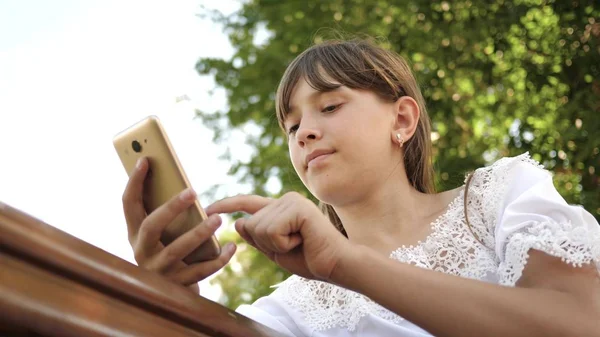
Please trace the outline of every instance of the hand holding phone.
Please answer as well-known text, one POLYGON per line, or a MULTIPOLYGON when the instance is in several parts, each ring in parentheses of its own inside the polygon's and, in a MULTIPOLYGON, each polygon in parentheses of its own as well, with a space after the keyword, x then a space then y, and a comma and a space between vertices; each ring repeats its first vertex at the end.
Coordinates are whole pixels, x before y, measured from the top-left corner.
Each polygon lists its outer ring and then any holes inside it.
POLYGON ((215 272, 229 261, 235 250, 235 245, 231 244, 227 245, 221 250, 214 233, 221 221, 217 215, 207 218, 197 199, 169 141, 157 117, 150 116, 117 135, 113 141, 116 150, 130 178, 123 196, 123 206, 128 227, 129 241, 132 246, 136 260, 140 266, 163 274, 178 283, 186 285, 193 284, 215 272))

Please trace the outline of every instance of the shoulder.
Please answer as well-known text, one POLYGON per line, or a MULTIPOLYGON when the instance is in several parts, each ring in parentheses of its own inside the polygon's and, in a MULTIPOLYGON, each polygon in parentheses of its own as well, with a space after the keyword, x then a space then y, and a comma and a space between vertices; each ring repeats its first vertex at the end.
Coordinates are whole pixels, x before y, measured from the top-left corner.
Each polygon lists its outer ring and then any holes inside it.
POLYGON ((569 264, 578 265, 593 262, 600 263, 600 227, 594 217, 580 205, 569 205, 554 186, 552 174, 536 161, 531 158, 527 152, 519 156, 503 158, 486 167, 476 170, 472 177, 473 186, 468 191, 473 194, 469 201, 470 210, 478 210, 480 218, 474 227, 487 239, 488 247, 493 248, 500 264, 498 272, 501 284, 514 285, 521 276, 531 249, 539 250, 551 256, 558 257, 569 264))
POLYGON ((552 179, 550 173, 526 152, 520 155, 512 157, 504 157, 486 166, 477 169, 465 177, 465 208, 470 224, 474 228, 477 235, 481 237, 488 247, 494 247, 493 238, 498 219, 506 203, 508 194, 514 193, 513 186, 519 186, 519 180, 531 182, 546 179, 552 179))
POLYGON ((534 185, 543 182, 552 184, 552 174, 542 165, 531 157, 527 151, 520 155, 512 157, 504 157, 487 166, 479 168, 466 178, 464 182, 469 183, 468 190, 469 196, 479 198, 479 203, 484 207, 480 211, 484 212, 487 221, 493 221, 507 201, 510 197, 520 193, 534 185))
POLYGON ((528 151, 520 155, 511 157, 504 157, 487 166, 479 168, 473 172, 474 183, 483 184, 490 188, 502 189, 503 183, 509 183, 514 179, 524 175, 529 178, 538 178, 536 179, 551 177, 551 173, 542 165, 530 156, 528 151))

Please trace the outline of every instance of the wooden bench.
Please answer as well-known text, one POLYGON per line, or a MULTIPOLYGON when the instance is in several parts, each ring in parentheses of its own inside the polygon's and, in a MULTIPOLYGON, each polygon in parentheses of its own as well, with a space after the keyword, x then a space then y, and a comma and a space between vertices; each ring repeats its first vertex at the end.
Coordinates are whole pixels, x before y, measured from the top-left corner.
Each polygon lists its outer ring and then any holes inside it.
POLYGON ((145 270, 36 219, 25 213, 0 202, 0 336, 156 336, 165 337, 188 336, 280 336, 282 335, 221 305, 194 294, 182 286, 174 283, 161 276, 145 270))

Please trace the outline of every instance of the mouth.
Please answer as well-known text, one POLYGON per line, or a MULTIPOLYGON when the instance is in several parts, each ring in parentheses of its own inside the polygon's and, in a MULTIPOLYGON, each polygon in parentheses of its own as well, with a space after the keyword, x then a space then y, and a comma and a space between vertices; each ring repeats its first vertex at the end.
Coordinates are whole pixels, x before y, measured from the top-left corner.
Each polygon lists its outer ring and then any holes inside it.
POLYGON ((332 150, 316 150, 307 155, 306 157, 305 164, 306 162, 306 167, 309 168, 317 165, 325 160, 332 154, 336 151, 332 150))

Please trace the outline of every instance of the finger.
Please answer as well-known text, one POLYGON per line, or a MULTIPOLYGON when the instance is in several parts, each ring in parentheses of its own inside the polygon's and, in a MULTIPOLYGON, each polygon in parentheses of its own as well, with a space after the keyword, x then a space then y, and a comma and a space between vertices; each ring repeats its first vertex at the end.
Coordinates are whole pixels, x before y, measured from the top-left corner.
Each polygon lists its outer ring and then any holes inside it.
POLYGON ((130 236, 135 235, 146 215, 143 203, 143 184, 146 177, 148 166, 148 162, 146 158, 142 157, 138 161, 134 169, 131 174, 122 197, 123 208, 128 228, 128 232, 130 236))
POLYGON ((275 253, 287 253, 295 248, 301 244, 303 240, 301 235, 299 233, 277 232, 277 227, 270 227, 267 236, 269 239, 269 249, 275 253))
POLYGON ((236 230, 245 241, 256 249, 270 258, 271 256, 268 251, 263 250, 260 246, 258 246, 254 240, 250 234, 249 236, 249 231, 246 229, 247 219, 238 219, 235 223, 234 225, 236 230))
POLYGON ((174 219, 195 202, 196 196, 195 192, 190 187, 179 194, 173 197, 147 216, 138 230, 137 248, 143 253, 150 252, 159 240, 166 226, 171 223, 174 219))
POLYGON ((281 205, 275 214, 275 217, 271 220, 273 224, 277 224, 279 225, 269 227, 266 234, 272 250, 276 253, 287 253, 303 242, 302 237, 299 231, 299 221, 297 215, 297 211, 292 203, 281 202, 281 205))
POLYGON ((139 266, 145 269, 152 270, 149 264, 152 260, 154 256, 164 249, 162 242, 157 242, 151 251, 142 251, 137 247, 140 247, 138 239, 132 245, 133 248, 134 258, 138 265, 139 266))
POLYGON ((235 222, 235 228, 236 230, 245 241, 259 251, 270 259, 273 260, 274 256, 273 252, 264 249, 257 244, 254 240, 251 235, 248 234, 248 230, 246 228, 246 219, 240 219, 235 222))
POLYGON ((236 246, 232 243, 229 243, 224 246, 219 257, 213 260, 197 263, 188 266, 188 267, 178 271, 173 274, 166 276, 177 283, 182 284, 187 286, 198 282, 213 274, 225 266, 230 261, 236 250, 236 246))
POLYGON ((273 199, 255 195, 240 195, 223 199, 214 203, 206 208, 205 211, 207 214, 222 213, 244 212, 249 214, 253 214, 269 204, 273 201, 273 199))
POLYGON ((187 232, 165 247, 149 265, 149 267, 161 273, 167 271, 174 266, 177 262, 182 260, 211 237, 223 221, 221 219, 218 215, 212 215, 202 223, 191 230, 187 232))
POLYGON ((248 233, 245 228, 245 225, 246 219, 242 218, 235 221, 234 226, 239 235, 249 244, 255 247, 256 249, 256 244, 252 238, 248 233))
POLYGON ((273 251, 272 238, 269 236, 280 231, 282 227, 287 227, 287 224, 277 221, 280 217, 283 207, 282 202, 274 202, 262 209, 249 219, 247 229, 248 234, 252 236, 253 240, 262 251, 273 251), (256 225, 252 223, 256 221, 256 225))

